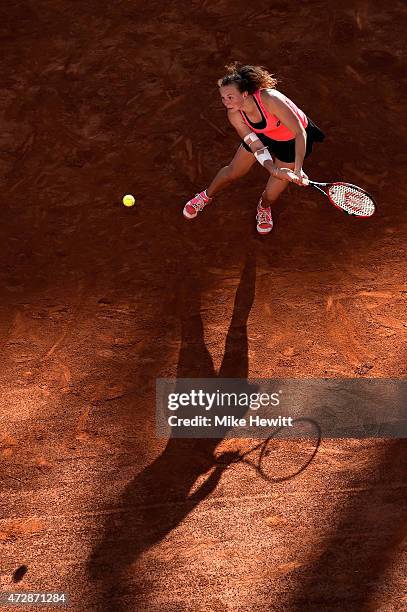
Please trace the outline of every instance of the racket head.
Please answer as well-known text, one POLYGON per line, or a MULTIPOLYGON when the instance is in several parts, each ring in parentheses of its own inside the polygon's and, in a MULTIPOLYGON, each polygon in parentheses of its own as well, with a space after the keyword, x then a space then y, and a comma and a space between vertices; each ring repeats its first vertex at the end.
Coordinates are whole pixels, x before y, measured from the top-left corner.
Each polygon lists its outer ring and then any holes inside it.
POLYGON ((344 182, 325 183, 322 189, 332 204, 337 208, 351 215, 362 218, 369 218, 375 213, 377 205, 372 195, 358 186, 344 182))

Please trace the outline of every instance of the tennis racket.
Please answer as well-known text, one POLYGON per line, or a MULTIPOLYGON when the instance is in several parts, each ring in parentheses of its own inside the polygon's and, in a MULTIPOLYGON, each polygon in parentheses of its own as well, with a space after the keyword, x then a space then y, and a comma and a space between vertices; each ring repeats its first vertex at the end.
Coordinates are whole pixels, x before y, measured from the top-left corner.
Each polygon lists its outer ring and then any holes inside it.
POLYGON ((363 218, 371 217, 374 213, 377 205, 373 197, 367 192, 361 188, 355 185, 343 182, 337 182, 325 183, 308 180, 308 184, 327 196, 330 202, 337 208, 351 215, 363 218))

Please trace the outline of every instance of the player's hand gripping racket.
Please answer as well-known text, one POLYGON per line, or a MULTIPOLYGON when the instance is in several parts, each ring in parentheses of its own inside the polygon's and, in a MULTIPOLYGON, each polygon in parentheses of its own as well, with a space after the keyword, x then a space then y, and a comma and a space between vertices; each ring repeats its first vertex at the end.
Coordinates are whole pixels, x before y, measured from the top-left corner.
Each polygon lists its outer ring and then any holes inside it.
POLYGON ((328 197, 329 201, 337 208, 351 215, 367 218, 372 216, 376 209, 376 204, 374 198, 367 192, 361 188, 355 185, 343 182, 321 183, 308 180, 307 183, 328 197))

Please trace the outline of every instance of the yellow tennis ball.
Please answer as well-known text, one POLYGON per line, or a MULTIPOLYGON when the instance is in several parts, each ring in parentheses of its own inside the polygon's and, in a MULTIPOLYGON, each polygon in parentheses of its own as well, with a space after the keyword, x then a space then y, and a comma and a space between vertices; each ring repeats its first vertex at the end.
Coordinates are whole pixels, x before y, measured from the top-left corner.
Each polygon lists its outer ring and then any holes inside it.
POLYGON ((129 194, 128 194, 124 196, 122 201, 125 206, 130 207, 134 205, 135 203, 135 199, 133 195, 129 194))

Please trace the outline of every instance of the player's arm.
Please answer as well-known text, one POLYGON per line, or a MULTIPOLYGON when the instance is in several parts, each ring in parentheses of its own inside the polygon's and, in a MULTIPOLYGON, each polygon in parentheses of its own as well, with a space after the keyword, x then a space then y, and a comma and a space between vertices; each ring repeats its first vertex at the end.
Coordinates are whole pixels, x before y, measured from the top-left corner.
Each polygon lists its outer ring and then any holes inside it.
POLYGON ((297 116, 283 98, 281 98, 278 92, 271 90, 264 90, 261 95, 263 104, 268 111, 276 116, 295 136, 295 165, 294 172, 298 177, 302 177, 302 167, 304 160, 306 149, 306 141, 307 135, 305 130, 297 116))
POLYGON ((278 170, 273 161, 273 159, 268 149, 261 141, 258 137, 244 122, 239 112, 233 111, 228 111, 228 120, 241 138, 247 144, 259 163, 265 167, 269 171, 271 175, 276 176, 278 175, 278 170))

